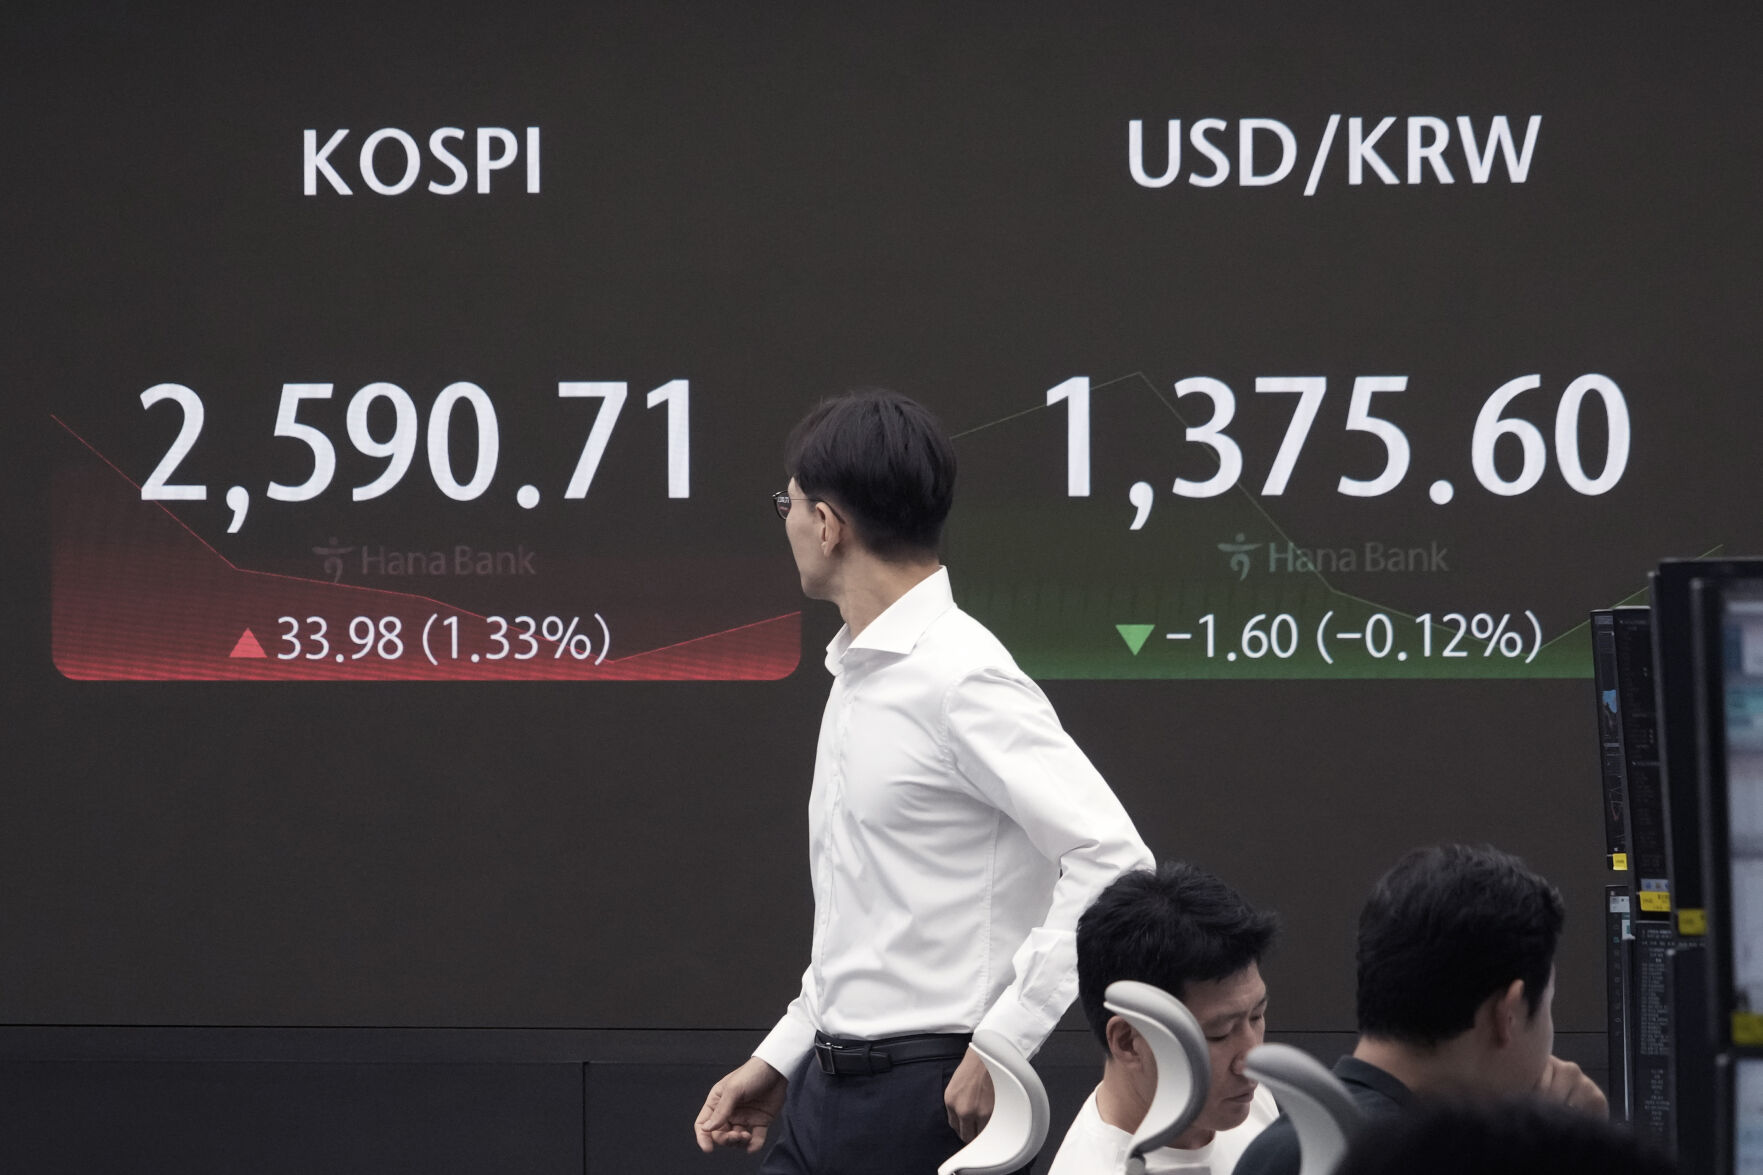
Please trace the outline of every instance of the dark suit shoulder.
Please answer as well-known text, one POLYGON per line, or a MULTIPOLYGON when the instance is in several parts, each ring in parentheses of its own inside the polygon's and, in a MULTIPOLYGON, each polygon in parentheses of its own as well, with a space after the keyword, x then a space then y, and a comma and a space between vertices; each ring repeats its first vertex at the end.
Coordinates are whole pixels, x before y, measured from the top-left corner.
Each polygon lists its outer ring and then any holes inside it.
POLYGON ((1300 1168, 1300 1149, 1294 1125, 1289 1117, 1283 1114, 1253 1140, 1233 1168, 1232 1175, 1297 1175, 1300 1168))
MULTIPOLYGON (((1406 1086, 1383 1070, 1351 1056, 1343 1056, 1332 1069, 1367 1122, 1397 1116, 1413 1096, 1406 1086)), ((1298 1175, 1301 1165, 1301 1149, 1294 1125, 1289 1115, 1283 1114, 1256 1138, 1244 1152, 1233 1171, 1233 1175, 1298 1175)))

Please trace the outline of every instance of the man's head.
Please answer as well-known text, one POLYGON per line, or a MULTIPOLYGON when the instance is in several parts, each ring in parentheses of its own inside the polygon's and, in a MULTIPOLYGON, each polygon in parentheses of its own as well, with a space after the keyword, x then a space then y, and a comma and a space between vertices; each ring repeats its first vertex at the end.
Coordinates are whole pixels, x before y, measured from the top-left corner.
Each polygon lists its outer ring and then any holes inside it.
POLYGON ((1208 1038, 1212 1062, 1211 1091, 1192 1129, 1204 1133, 1235 1128, 1245 1120, 1256 1085, 1242 1073, 1245 1054, 1263 1040, 1267 994, 1258 967, 1278 928, 1275 914, 1253 910, 1234 890, 1212 875, 1184 862, 1166 862, 1154 870, 1128 872, 1105 889, 1079 919, 1077 931, 1079 997, 1090 1025, 1110 1055, 1106 1082, 1119 1081, 1135 1103, 1149 1103, 1157 1072, 1146 1042, 1120 1017, 1111 1015, 1102 1004, 1107 987, 1118 980, 1136 980, 1160 987, 1185 1003, 1208 1038))
POLYGON ((1411 851, 1379 880, 1361 912, 1358 939, 1357 1008, 1361 1037, 1390 1042, 1422 1054, 1459 1041, 1473 1043, 1474 1079, 1490 1092, 1520 1093, 1534 1084, 1552 1050, 1553 963, 1565 912, 1560 892, 1516 858, 1489 847, 1447 845, 1411 851))
POLYGON ((794 428, 787 445, 785 463, 795 491, 815 504, 829 505, 868 553, 889 562, 933 559, 952 503, 956 468, 954 449, 934 417, 918 403, 896 392, 864 388, 822 401, 794 428))

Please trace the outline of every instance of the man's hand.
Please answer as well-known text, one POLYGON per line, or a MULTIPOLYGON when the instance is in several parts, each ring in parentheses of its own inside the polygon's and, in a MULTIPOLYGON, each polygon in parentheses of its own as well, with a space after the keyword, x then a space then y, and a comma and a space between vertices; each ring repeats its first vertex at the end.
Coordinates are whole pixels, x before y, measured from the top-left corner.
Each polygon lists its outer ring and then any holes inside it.
POLYGON ((758 1057, 752 1057, 713 1086, 695 1123, 695 1138, 702 1152, 712 1153, 716 1147, 744 1147, 748 1153, 755 1153, 763 1147, 768 1130, 783 1107, 788 1079, 758 1057))
POLYGON ((1550 1055, 1532 1092, 1541 1099, 1554 1102, 1601 1117, 1608 1117, 1608 1103, 1605 1094, 1576 1064, 1550 1055))
POLYGON ((948 1122, 964 1142, 971 1141, 985 1126, 992 1114, 994 1105, 994 1089, 990 1074, 979 1056, 970 1046, 946 1087, 944 1099, 948 1122))

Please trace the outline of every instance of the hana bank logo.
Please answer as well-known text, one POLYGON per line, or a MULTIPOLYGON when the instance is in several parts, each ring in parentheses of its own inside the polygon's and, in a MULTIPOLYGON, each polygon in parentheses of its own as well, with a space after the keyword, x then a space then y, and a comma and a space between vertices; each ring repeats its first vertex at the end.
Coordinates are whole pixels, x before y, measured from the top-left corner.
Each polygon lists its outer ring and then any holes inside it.
POLYGON ((386 577, 497 577, 537 575, 536 552, 521 544, 510 550, 479 549, 467 544, 456 544, 449 549, 405 550, 381 544, 343 546, 333 537, 328 545, 311 547, 312 554, 319 557, 324 575, 333 583, 341 583, 346 573, 353 571, 355 579, 386 577))
POLYGON ((1433 539, 1422 545, 1406 545, 1370 540, 1351 546, 1305 548, 1287 540, 1268 543, 1246 541, 1246 534, 1239 532, 1232 541, 1216 543, 1216 549, 1226 556, 1229 570, 1236 573, 1239 582, 1245 581, 1258 564, 1269 575, 1301 573, 1446 573, 1450 571, 1448 547, 1433 539), (1255 554, 1264 548, 1265 557, 1255 554))
POLYGON ((1217 548, 1228 555, 1228 564, 1230 569, 1238 573, 1239 582, 1246 580, 1252 568, 1250 553, 1261 547, 1262 543, 1246 543, 1244 533, 1237 533, 1234 542, 1218 543, 1217 548))

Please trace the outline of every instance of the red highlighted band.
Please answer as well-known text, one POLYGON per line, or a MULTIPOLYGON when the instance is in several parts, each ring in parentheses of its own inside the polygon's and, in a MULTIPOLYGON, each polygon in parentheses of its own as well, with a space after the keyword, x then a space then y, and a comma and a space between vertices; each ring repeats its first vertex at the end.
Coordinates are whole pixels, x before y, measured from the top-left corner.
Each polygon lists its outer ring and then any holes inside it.
MULTIPOLYGON (((791 612, 692 636, 688 612, 658 598, 598 613, 595 603, 536 607, 531 602, 503 617, 470 610, 428 595, 237 568, 159 503, 141 501, 138 487, 94 454, 94 461, 57 480, 52 561, 52 656, 57 669, 69 679, 92 681, 772 681, 793 673, 801 656, 801 613, 791 612), (648 635, 651 648, 620 647, 619 632, 648 635)), ((544 586, 552 600, 578 600, 587 594, 566 570, 544 586)), ((640 560, 595 568, 603 578, 643 576, 640 560)))

